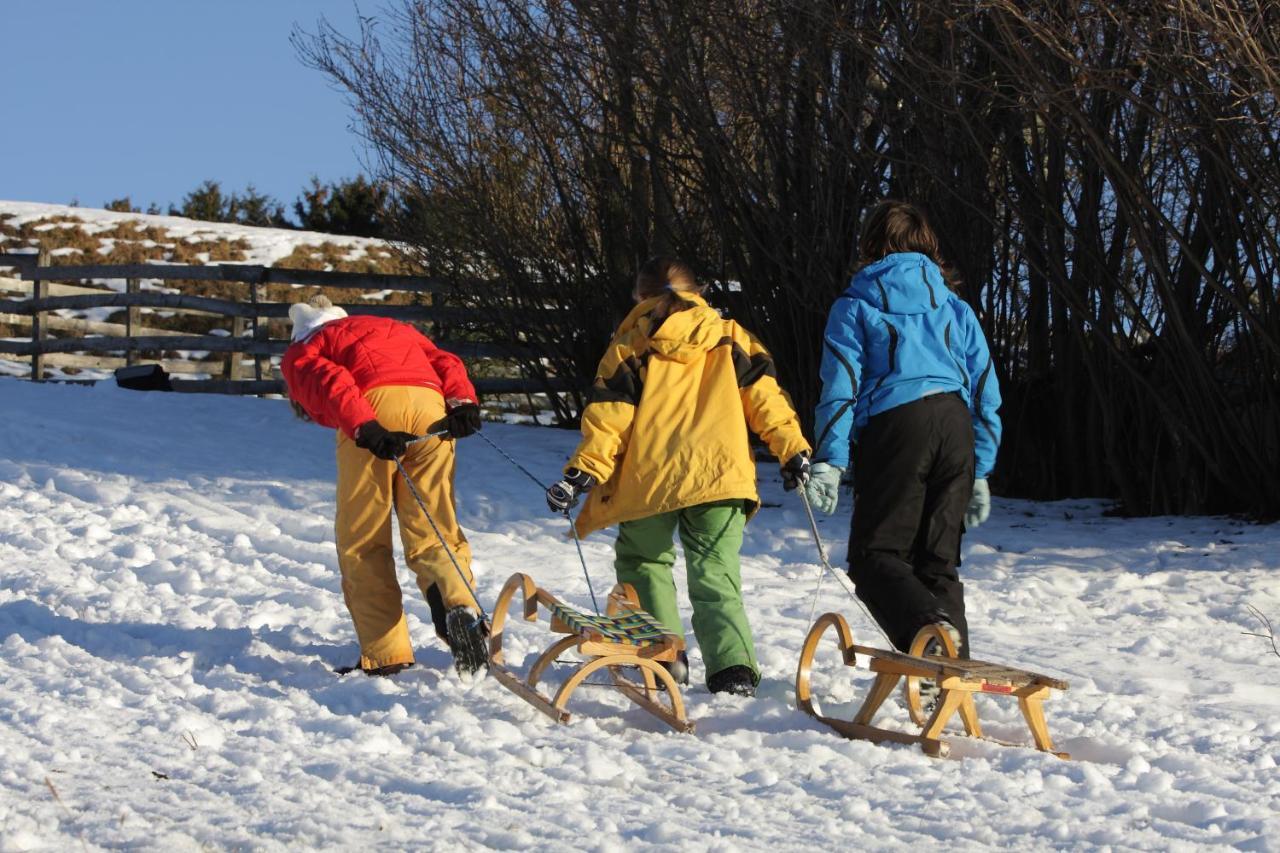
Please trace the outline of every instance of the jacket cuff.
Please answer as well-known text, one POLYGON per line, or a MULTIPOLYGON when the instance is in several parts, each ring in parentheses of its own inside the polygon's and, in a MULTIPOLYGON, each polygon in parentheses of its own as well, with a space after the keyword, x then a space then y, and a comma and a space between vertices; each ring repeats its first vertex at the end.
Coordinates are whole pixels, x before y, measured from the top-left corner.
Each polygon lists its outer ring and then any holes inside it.
POLYGON ((568 461, 562 470, 562 474, 566 476, 569 469, 575 468, 589 475, 599 484, 606 482, 609 477, 591 465, 585 462, 580 458, 575 456, 568 461))

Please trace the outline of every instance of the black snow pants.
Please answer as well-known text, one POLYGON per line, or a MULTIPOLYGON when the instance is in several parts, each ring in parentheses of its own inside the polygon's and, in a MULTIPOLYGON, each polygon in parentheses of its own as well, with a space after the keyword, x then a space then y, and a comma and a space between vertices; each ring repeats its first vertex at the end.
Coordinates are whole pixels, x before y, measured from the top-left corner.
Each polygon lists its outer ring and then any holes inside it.
POLYGON ((873 416, 863 428, 854 455, 855 502, 849 551, 849 574, 862 601, 898 649, 906 651, 919 628, 942 617, 953 624, 962 636, 961 656, 968 657, 969 638, 961 583, 958 574, 964 514, 971 496, 975 472, 974 437, 970 412, 957 393, 932 395, 873 416))

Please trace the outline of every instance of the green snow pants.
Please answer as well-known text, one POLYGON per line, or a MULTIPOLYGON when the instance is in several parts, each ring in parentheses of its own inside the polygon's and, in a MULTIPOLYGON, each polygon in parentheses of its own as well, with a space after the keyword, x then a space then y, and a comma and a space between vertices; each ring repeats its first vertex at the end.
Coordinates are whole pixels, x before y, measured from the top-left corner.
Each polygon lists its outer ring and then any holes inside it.
POLYGON ((689 594, 693 610, 692 627, 703 656, 706 677, 735 665, 744 665, 760 675, 753 642, 742 598, 739 555, 747 516, 743 499, 735 499, 702 504, 620 524, 615 547, 615 570, 618 581, 630 584, 636 589, 641 605, 673 634, 684 636, 672 572, 675 560, 674 535, 677 526, 685 553, 689 594))

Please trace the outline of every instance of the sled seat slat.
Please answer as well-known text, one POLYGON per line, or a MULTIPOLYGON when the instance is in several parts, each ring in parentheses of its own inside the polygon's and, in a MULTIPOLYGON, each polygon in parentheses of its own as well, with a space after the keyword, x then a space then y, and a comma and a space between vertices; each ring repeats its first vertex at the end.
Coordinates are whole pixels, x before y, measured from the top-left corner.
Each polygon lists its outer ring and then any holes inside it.
POLYGON ((1004 684, 1019 688, 1036 685, 1062 690, 1068 689, 1069 685, 1066 681, 1015 667, 978 660, 941 657, 919 657, 900 652, 859 645, 854 645, 854 651, 875 661, 883 661, 894 666, 917 670, 905 674, 944 678, 953 677, 966 681, 983 681, 993 684, 1004 684), (930 671, 927 676, 924 671, 930 671))
POLYGON ((627 610, 611 615, 593 615, 582 612, 557 601, 550 609, 553 620, 553 629, 563 633, 576 634, 598 642, 607 642, 638 647, 644 647, 661 644, 675 638, 647 612, 638 610, 627 610))

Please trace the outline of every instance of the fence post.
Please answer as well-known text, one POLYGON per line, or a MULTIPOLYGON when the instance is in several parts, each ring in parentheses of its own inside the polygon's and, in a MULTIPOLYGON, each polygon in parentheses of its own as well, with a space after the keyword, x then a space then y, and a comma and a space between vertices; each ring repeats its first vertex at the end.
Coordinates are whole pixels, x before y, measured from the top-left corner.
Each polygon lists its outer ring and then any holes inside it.
MULTIPOLYGON (((229 380, 236 381, 241 380, 242 364, 242 351, 233 350, 228 354, 227 359, 226 375, 229 380)), ((246 327, 246 323, 244 317, 234 317, 232 323, 232 337, 237 340, 241 339, 246 327)))
MULTIPOLYGON (((231 381, 237 381, 241 379, 242 373, 242 352, 234 350, 228 353, 224 373, 225 377, 231 381)), ((232 326, 231 335, 234 340, 240 341, 246 329, 245 317, 240 316, 232 317, 232 326)), ((251 293, 254 287, 251 283, 250 287, 251 293)))
MULTIPOLYGON (((44 375, 43 354, 41 350, 41 342, 46 338, 46 333, 42 319, 42 312, 35 310, 32 314, 32 338, 33 350, 31 358, 31 381, 43 381, 44 375)), ((32 300, 41 300, 48 295, 47 282, 38 279, 39 273, 34 273, 32 283, 32 300)), ((50 265, 51 257, 48 249, 42 247, 39 251, 37 258, 37 267, 46 267, 50 265)))
MULTIPOLYGON (((266 277, 266 270, 264 266, 257 282, 251 283, 251 303, 254 311, 251 321, 252 337, 256 344, 267 340, 269 322, 265 325, 260 325, 258 312, 261 298, 262 283, 266 277)), ((257 352, 254 356, 254 378, 259 381, 263 379, 264 367, 264 357, 269 367, 269 357, 257 352)))
MULTIPOLYGON (((140 323, 140 308, 131 305, 126 308, 126 338, 132 338, 140 323)), ((126 281, 126 294, 135 294, 139 292, 139 279, 129 277, 126 281)), ((126 366, 132 366, 137 358, 136 351, 131 348, 126 350, 125 356, 126 366)))

